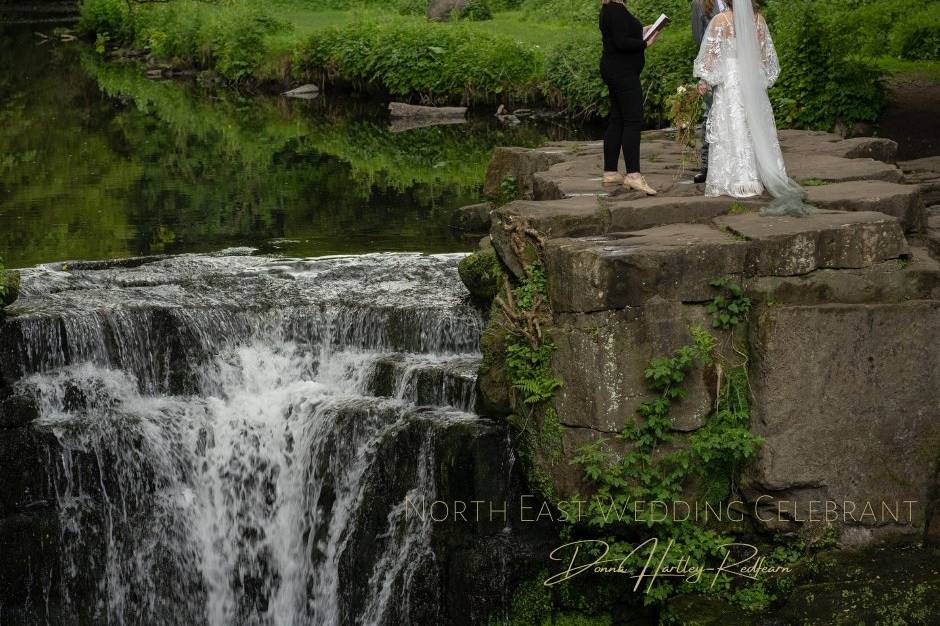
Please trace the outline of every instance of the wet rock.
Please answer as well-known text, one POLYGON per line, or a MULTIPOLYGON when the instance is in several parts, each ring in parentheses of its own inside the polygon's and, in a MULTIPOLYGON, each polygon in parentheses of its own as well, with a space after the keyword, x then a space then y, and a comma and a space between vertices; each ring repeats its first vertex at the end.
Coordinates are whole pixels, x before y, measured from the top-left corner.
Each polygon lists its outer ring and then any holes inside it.
POLYGON ((754 620, 745 612, 722 598, 697 594, 687 594, 674 597, 668 600, 661 615, 661 623, 675 624, 677 626, 750 626, 754 620))
POLYGON ((830 551, 816 557, 812 573, 798 568, 796 586, 787 596, 783 604, 769 615, 756 618, 755 623, 762 626, 789 626, 795 624, 810 626, 830 626, 834 624, 933 624, 936 620, 936 607, 940 605, 940 577, 935 552, 903 544, 889 543, 880 547, 859 551, 830 551))
POLYGON ((458 208, 453 214, 451 220, 451 228, 468 233, 486 234, 490 228, 490 213, 493 208, 492 202, 483 202, 458 208))
POLYGON ((14 624, 65 623, 64 616, 46 613, 59 605, 59 532, 58 515, 52 508, 28 512, 17 513, 0 518, 0 552, 3 556, 3 563, 0 569, 0 622, 14 624))
POLYGON ((870 531, 869 540, 884 534, 921 532, 940 447, 940 360, 935 347, 940 339, 940 302, 935 300, 882 304, 824 304, 813 306, 766 307, 759 311, 751 332, 752 358, 750 380, 753 392, 752 432, 766 439, 746 486, 751 499, 770 495, 763 502, 774 508, 780 502, 789 515, 808 521, 811 502, 836 501, 841 515, 851 502, 854 519, 839 518, 839 525, 863 527, 870 531), (901 509, 898 522, 882 514, 882 504, 901 509), (870 502, 875 514, 863 517, 865 504, 870 502), (910 516, 903 501, 914 501, 910 516))
POLYGON ((38 402, 36 398, 29 394, 19 391, 14 391, 0 401, 0 429, 15 428, 25 426, 39 416, 38 402))
POLYGON ((0 430, 0 475, 3 479, 0 483, 0 516, 23 512, 48 506, 52 498, 46 472, 48 471, 47 465, 46 442, 42 434, 35 432, 27 426, 0 430))
POLYGON ((480 250, 464 258, 458 265, 458 271, 461 279, 468 289, 473 297, 485 303, 491 302, 502 286, 505 274, 495 250, 491 247, 487 250, 480 250))
POLYGON ((19 296, 20 286, 20 276, 19 272, 8 270, 0 270, 0 316, 3 315, 2 309, 14 303, 19 296))
POLYGON ((512 411, 512 405, 510 399, 511 381, 505 367, 507 331, 503 326, 491 321, 483 332, 480 342, 482 357, 477 382, 481 400, 479 411, 482 415, 494 417, 509 415, 512 411))

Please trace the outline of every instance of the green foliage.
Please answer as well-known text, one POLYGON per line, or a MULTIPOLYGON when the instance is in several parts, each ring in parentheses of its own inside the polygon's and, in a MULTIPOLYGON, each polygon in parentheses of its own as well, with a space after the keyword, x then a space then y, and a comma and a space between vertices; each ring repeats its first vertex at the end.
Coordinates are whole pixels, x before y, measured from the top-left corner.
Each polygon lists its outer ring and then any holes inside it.
MULTIPOLYGON (((637 421, 626 428, 620 437, 629 447, 620 457, 610 452, 604 440, 585 447, 575 459, 595 486, 595 502, 605 502, 604 507, 590 507, 587 526, 611 545, 611 556, 618 558, 629 554, 635 546, 637 530, 645 529, 640 537, 657 537, 660 542, 675 541, 675 550, 664 556, 666 566, 674 564, 683 555, 698 563, 724 557, 726 545, 731 539, 693 521, 658 512, 653 507, 633 508, 637 503, 672 502, 683 499, 684 488, 694 476, 707 486, 700 499, 714 503, 729 495, 735 477, 745 462, 756 454, 760 440, 749 433, 749 413, 746 372, 743 367, 730 367, 718 353, 716 338, 703 329, 694 327, 690 329, 693 342, 676 350, 671 356, 653 359, 645 371, 646 385, 657 397, 640 405, 637 421), (679 445, 671 431, 670 411, 674 402, 686 396, 682 385, 691 369, 698 364, 717 365, 718 371, 730 370, 719 392, 715 411, 706 424, 689 438, 687 445, 679 445), (626 516, 610 513, 626 511, 626 516)), ((721 576, 713 588, 709 582, 658 580, 644 597, 647 603, 659 603, 678 592, 699 591, 708 593, 727 592, 731 587, 731 578, 721 576)), ((647 553, 630 556, 625 567, 643 567, 647 553)), ((752 592, 751 602, 756 601, 756 592, 752 592)))
MULTIPOLYGON (((536 405, 551 399, 556 389, 561 386, 561 381, 552 375, 551 358, 556 346, 546 336, 536 345, 520 334, 512 333, 506 347, 506 366, 514 389, 522 393, 524 403, 528 405, 536 405)), ((547 284, 543 269, 539 266, 529 266, 528 277, 512 292, 516 305, 522 312, 531 312, 538 306, 547 302, 547 284)))
POLYGON ((444 25, 392 18, 380 21, 366 20, 317 32, 295 56, 298 69, 365 85, 379 84, 396 96, 421 95, 424 100, 433 102, 457 99, 467 102, 507 97, 526 98, 534 93, 543 65, 542 53, 538 48, 505 36, 467 30, 469 26, 462 24, 444 25))
POLYGON ((705 309, 713 316, 713 326, 725 330, 732 328, 745 319, 750 310, 751 300, 744 295, 742 288, 729 277, 711 281, 710 286, 721 291, 705 309))
MULTIPOLYGON (((524 15, 530 20, 562 22, 568 24, 580 24, 596 26, 600 7, 600 1, 584 0, 524 0, 521 4, 524 15)), ((650 24, 662 13, 668 14, 675 24, 688 24, 690 17, 690 4, 685 0, 630 0, 627 5, 629 11, 645 24, 650 24)))
POLYGON ((685 28, 665 29, 654 45, 646 50, 646 65, 641 78, 644 89, 645 100, 645 114, 648 124, 659 126, 668 121, 668 113, 677 90, 680 85, 696 82, 692 74, 692 65, 698 51, 695 47, 690 32, 685 28))
POLYGON ((770 93, 778 124, 783 127, 791 127, 830 130, 838 123, 876 122, 883 107, 884 91, 879 71, 869 64, 847 58, 847 54, 855 50, 855 46, 848 46, 843 34, 839 30, 842 25, 829 25, 823 4, 811 0, 789 0, 785 2, 774 2, 768 7, 767 14, 783 70, 779 80, 770 93))
POLYGON ((879 57, 888 54, 914 59, 931 59, 930 39, 936 37, 937 21, 940 17, 940 3, 936 0, 867 0, 831 0, 826 3, 820 3, 820 10, 829 31, 837 40, 839 45, 853 54, 864 57, 879 57))
POLYGON ((118 39, 130 36, 130 19, 129 4, 124 0, 82 0, 80 11, 79 30, 86 34, 104 34, 118 39))
POLYGON ((902 16, 890 31, 889 38, 889 48, 892 54, 900 58, 915 60, 940 60, 940 3, 933 3, 919 11, 913 11, 902 16))
POLYGON ((514 176, 506 175, 500 183, 498 195, 493 200, 494 204, 498 207, 502 206, 511 202, 519 197, 519 191, 518 184, 514 176))
POLYGON ((600 76, 598 63, 601 53, 600 39, 594 31, 573 33, 569 39, 549 51, 546 63, 545 82, 543 90, 549 101, 556 107, 576 116, 585 117, 606 113, 609 108, 607 88, 600 76))
POLYGON ((156 57, 190 66, 217 70, 224 77, 235 82, 252 76, 257 70, 265 51, 264 40, 267 35, 285 30, 287 25, 280 22, 257 4, 249 2, 234 2, 223 5, 216 5, 196 0, 175 0, 171 2, 140 6, 136 20, 136 41, 138 45, 148 46, 156 57))
POLYGON ((474 0, 465 6, 459 17, 462 19, 473 21, 484 21, 492 19, 493 16, 488 4, 485 0, 474 0))
POLYGON ((551 365, 551 357, 556 347, 550 342, 546 341, 534 348, 524 341, 518 341, 507 344, 506 351, 506 367, 512 381, 513 387, 522 393, 524 404, 537 404, 551 399, 555 390, 561 385, 561 381, 552 376, 551 365))
POLYGON ((498 293, 505 275, 495 250, 489 249, 478 251, 462 259, 458 265, 458 272, 462 281, 468 288, 473 296, 484 301, 491 301, 498 293))
POLYGON ((532 311, 539 297, 543 303, 547 300, 548 294, 547 283, 543 268, 539 265, 531 265, 526 268, 530 275, 523 281, 521 285, 514 290, 514 296, 518 307, 524 311, 532 311))

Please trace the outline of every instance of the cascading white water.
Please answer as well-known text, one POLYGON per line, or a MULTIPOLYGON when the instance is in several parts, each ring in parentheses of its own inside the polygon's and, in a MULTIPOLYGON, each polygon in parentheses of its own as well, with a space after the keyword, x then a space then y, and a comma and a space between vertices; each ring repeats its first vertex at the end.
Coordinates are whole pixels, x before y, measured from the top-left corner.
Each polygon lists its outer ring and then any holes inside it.
POLYGON ((391 624, 408 618, 413 580, 436 570, 427 521, 406 514, 404 498, 435 498, 434 434, 449 424, 473 420, 475 348, 481 325, 477 313, 463 301, 453 256, 371 255, 307 261, 275 262, 248 257, 180 257, 122 272, 78 271, 71 278, 40 271, 24 280, 27 296, 47 310, 69 309, 64 323, 24 320, 32 344, 23 361, 39 370, 21 383, 41 401, 37 428, 51 433, 56 443, 54 485, 62 522, 62 550, 67 591, 77 607, 84 592, 96 598, 88 619, 115 623, 306 624, 391 624), (382 447, 416 423, 423 423, 419 445, 394 473, 394 491, 375 503, 376 481, 390 455, 382 447), (356 587, 345 578, 361 554, 370 555, 356 587), (183 357, 152 348, 170 342, 181 346, 183 357), (161 304, 159 325, 150 307, 155 299, 161 304), (438 405, 432 409, 418 408, 418 402, 438 405), (380 385, 383 370, 392 379, 380 385))

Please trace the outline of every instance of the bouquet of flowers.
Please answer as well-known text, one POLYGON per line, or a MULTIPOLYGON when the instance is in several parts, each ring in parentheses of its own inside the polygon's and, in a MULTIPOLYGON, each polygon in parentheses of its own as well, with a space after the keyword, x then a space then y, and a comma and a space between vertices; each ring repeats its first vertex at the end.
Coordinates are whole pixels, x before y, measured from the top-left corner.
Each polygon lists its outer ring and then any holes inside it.
POLYGON ((683 146, 682 161, 680 172, 691 162, 697 163, 698 155, 696 148, 697 132, 704 110, 704 97, 699 92, 696 85, 680 85, 674 95, 670 98, 671 102, 669 117, 672 126, 676 131, 676 141, 683 146))

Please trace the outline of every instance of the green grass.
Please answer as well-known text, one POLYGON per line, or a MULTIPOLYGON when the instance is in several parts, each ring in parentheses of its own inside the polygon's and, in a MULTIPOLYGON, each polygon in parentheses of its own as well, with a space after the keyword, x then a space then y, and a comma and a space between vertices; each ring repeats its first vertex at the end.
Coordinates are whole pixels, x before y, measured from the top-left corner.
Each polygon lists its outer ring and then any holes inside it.
POLYGON ((913 61, 887 56, 869 59, 876 67, 890 77, 909 78, 940 83, 940 61, 913 61))

